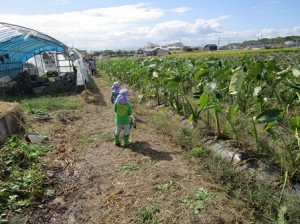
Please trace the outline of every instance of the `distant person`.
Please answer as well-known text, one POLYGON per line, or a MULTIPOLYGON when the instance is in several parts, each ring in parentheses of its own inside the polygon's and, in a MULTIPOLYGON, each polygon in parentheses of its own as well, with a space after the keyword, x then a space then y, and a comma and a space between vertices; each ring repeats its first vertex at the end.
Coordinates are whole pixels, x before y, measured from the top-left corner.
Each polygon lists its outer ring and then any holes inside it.
POLYGON ((91 57, 88 63, 89 63, 89 70, 91 71, 91 75, 94 76, 96 76, 96 63, 95 59, 91 57))
POLYGON ((129 138, 130 132, 130 127, 131 119, 134 119, 132 115, 133 114, 132 107, 130 100, 129 93, 127 89, 121 89, 115 101, 114 107, 115 119, 115 137, 114 144, 117 146, 121 146, 120 140, 119 137, 122 130, 124 130, 124 147, 128 146, 133 143, 132 142, 129 138))
POLYGON ((120 87, 121 86, 119 82, 116 81, 116 83, 115 81, 111 88, 111 94, 110 99, 112 103, 115 103, 115 101, 118 95, 119 95, 120 87))

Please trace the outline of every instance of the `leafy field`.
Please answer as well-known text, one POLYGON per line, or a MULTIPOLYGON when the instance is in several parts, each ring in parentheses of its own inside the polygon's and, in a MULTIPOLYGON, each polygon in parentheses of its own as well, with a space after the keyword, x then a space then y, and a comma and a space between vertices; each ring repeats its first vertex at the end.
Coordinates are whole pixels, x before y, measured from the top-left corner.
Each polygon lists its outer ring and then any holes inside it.
POLYGON ((163 104, 172 107, 179 113, 189 118, 196 125, 200 120, 208 125, 214 124, 215 137, 221 138, 225 135, 236 140, 238 146, 245 144, 242 140, 245 135, 252 136, 251 150, 260 155, 272 157, 281 166, 283 170, 288 172, 290 179, 299 182, 300 154, 298 129, 300 128, 299 106, 300 100, 300 73, 299 69, 300 63, 300 57, 299 52, 286 52, 234 55, 208 55, 193 57, 136 58, 109 60, 101 61, 100 67, 107 73, 115 76, 141 91, 140 99, 151 98, 156 100, 157 105, 163 104), (259 144, 262 140, 270 146, 259 144))
POLYGON ((128 84, 134 89, 138 89, 141 93, 139 97, 140 102, 151 99, 155 100, 156 105, 163 105, 173 109, 193 123, 194 131, 205 128, 213 132, 217 139, 233 139, 237 148, 251 151, 257 159, 271 163, 280 170, 283 178, 283 188, 287 187, 287 182, 300 184, 300 140, 299 136, 300 120, 300 54, 299 49, 283 50, 245 51, 232 51, 195 54, 183 54, 165 57, 127 58, 104 60, 99 61, 100 69, 111 76, 115 77, 128 84))

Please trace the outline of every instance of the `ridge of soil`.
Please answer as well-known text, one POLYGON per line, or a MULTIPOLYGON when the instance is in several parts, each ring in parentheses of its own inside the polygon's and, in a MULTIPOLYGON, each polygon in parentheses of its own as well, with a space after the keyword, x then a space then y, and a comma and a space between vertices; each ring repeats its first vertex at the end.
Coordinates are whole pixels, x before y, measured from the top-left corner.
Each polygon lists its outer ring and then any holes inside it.
MULTIPOLYGON (((55 145, 56 149, 45 156, 43 160, 47 175, 48 183, 54 186, 56 191, 53 200, 43 202, 43 206, 24 210, 22 214, 11 214, 9 223, 44 223, 56 224, 95 223, 99 224, 116 223, 234 223, 242 223, 246 212, 235 206, 224 190, 211 179, 207 178, 208 174, 186 158, 184 151, 170 141, 170 137, 159 134, 152 124, 148 114, 141 112, 140 105, 133 103, 134 115, 138 121, 137 128, 132 130, 131 137, 135 144, 128 148, 114 146, 113 142, 114 122, 113 105, 109 102, 110 86, 105 78, 99 77, 94 79, 99 91, 93 94, 97 103, 88 103, 82 108, 75 111, 57 111, 52 114, 54 118, 46 122, 38 122, 32 119, 30 121, 34 131, 48 133, 51 144, 55 145), (214 195, 209 201, 204 201, 201 208, 196 209, 193 203, 188 204, 186 199, 194 195, 198 189, 206 190, 214 195), (147 219, 138 218, 138 214, 142 214, 144 207, 154 216, 147 219)), ((83 94, 71 97, 81 99, 83 94)))

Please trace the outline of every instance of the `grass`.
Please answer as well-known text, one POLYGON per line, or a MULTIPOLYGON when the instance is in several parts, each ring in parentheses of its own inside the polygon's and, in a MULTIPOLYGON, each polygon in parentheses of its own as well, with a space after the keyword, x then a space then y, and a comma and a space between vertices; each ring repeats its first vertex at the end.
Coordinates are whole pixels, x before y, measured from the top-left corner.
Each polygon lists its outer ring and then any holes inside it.
POLYGON ((78 99, 70 99, 70 97, 42 97, 38 98, 32 98, 22 99, 20 102, 25 111, 29 112, 34 111, 43 111, 43 112, 47 111, 51 111, 61 109, 71 110, 76 109, 83 106, 83 102, 78 101, 78 99))
POLYGON ((169 122, 166 121, 166 116, 168 116, 163 113, 165 112, 160 113, 162 114, 152 114, 150 118, 151 122, 155 125, 158 131, 164 135, 170 135, 171 133, 172 127, 169 122))
POLYGON ((136 214, 136 219, 139 223, 154 224, 158 224, 158 223, 155 219, 155 214, 160 212, 160 210, 157 205, 149 205, 147 206, 143 206, 139 209, 138 210, 136 214))
POLYGON ((155 187, 154 190, 156 193, 161 194, 162 194, 168 191, 173 187, 177 185, 176 184, 175 181, 171 180, 172 181, 167 182, 155 187))
POLYGON ((210 200, 214 197, 214 194, 204 189, 199 188, 195 193, 196 194, 187 197, 184 201, 192 210, 193 208, 193 210, 195 214, 199 214, 204 207, 206 206, 206 202, 210 200))
POLYGON ((183 127, 178 131, 179 133, 176 139, 175 138, 175 142, 178 146, 179 144, 183 149, 188 150, 192 150, 195 145, 195 143, 193 137, 193 132, 192 128, 188 127, 183 127))
POLYGON ((98 141, 100 139, 104 142, 112 142, 114 139, 114 135, 111 135, 103 133, 99 131, 96 131, 92 133, 84 133, 80 135, 78 139, 78 143, 81 145, 87 145, 94 142, 98 141))
MULTIPOLYGON (((252 177, 246 174, 242 174, 235 171, 233 167, 222 159, 206 149, 204 142, 205 134, 207 129, 202 127, 200 121, 198 126, 193 129, 187 125, 183 125, 177 115, 169 118, 165 112, 167 110, 162 108, 160 111, 151 112, 151 124, 162 134, 170 136, 175 144, 180 146, 186 151, 190 161, 198 164, 199 169, 205 178, 209 179, 214 182, 223 186, 223 191, 227 193, 230 203, 239 210, 241 210, 241 216, 250 222, 254 223, 259 220, 263 223, 275 223, 279 220, 291 221, 289 223, 297 223, 300 215, 300 206, 294 204, 300 197, 284 197, 283 201, 279 203, 280 191, 266 183, 257 181, 252 177), (286 209, 282 209, 282 206, 286 206, 286 209)), ((211 201, 213 194, 204 190, 200 190, 185 199, 185 203, 193 209, 194 213, 200 213, 202 209, 209 210, 211 201)), ((254 138, 251 133, 251 125, 246 122, 242 115, 237 117, 238 125, 238 132, 249 133, 245 138, 240 137, 241 142, 240 146, 246 148, 256 146, 249 144, 254 138)), ((154 189, 158 194, 162 194, 166 192, 171 188, 170 183, 165 183, 158 186, 154 189)), ((265 145, 259 144, 263 151, 267 150, 265 145)))
POLYGON ((7 102, 18 102, 26 112, 31 113, 44 113, 48 111, 50 111, 62 109, 77 109, 83 106, 84 102, 81 101, 76 98, 72 98, 69 96, 52 96, 30 97, 25 97, 21 98, 17 96, 15 97, 0 97, 1 100, 7 102))
POLYGON ((92 133, 84 133, 80 135, 78 139, 78 143, 81 145, 87 145, 96 141, 100 138, 101 134, 100 132, 94 132, 92 133))
POLYGON ((119 169, 120 172, 126 173, 130 173, 134 171, 140 169, 134 165, 130 164, 126 164, 128 165, 122 165, 119 169))
POLYGON ((197 157, 200 157, 204 150, 204 148, 202 147, 196 147, 192 149, 193 154, 197 157))
POLYGON ((256 181, 252 176, 243 175, 232 169, 233 168, 220 158, 210 153, 204 153, 198 161, 199 169, 205 168, 212 175, 211 179, 217 183, 221 183, 223 187, 223 191, 226 192, 232 204, 237 208, 248 208, 240 212, 244 214, 244 216, 256 223, 257 219, 264 223, 275 223, 281 211, 280 210, 283 205, 287 205, 288 208, 285 213, 286 221, 288 220, 292 223, 297 223, 300 215, 300 206, 294 203, 299 200, 299 196, 286 196, 282 202, 279 202, 280 195, 280 191, 276 188, 262 181, 256 181))

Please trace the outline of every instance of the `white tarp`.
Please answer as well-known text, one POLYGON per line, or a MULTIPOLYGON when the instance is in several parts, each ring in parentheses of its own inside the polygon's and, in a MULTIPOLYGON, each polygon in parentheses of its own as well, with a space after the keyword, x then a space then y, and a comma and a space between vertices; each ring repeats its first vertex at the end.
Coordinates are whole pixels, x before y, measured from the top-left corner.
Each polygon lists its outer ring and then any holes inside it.
POLYGON ((88 78, 87 68, 86 68, 84 63, 82 59, 78 59, 74 61, 74 65, 77 71, 77 86, 84 85, 89 82, 89 76, 88 78))

